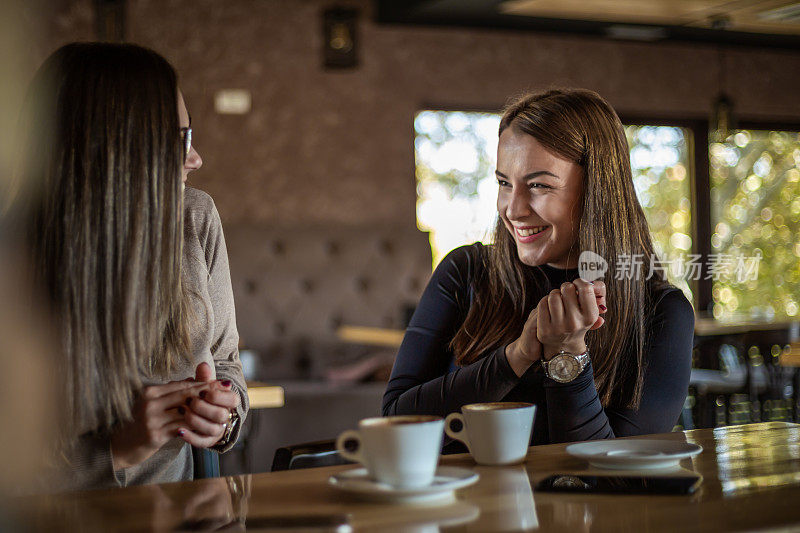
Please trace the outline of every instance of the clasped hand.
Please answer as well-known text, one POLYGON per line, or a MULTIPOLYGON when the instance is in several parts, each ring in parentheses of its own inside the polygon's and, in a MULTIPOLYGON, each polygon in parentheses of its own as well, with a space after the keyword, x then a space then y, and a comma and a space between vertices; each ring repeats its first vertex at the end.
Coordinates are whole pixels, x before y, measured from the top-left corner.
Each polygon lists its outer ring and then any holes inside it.
POLYGON ((231 411, 240 405, 239 395, 231 390, 231 382, 227 380, 211 380, 211 368, 204 362, 197 367, 195 379, 191 379, 144 387, 134 403, 133 420, 120 426, 113 434, 111 439, 112 459, 115 470, 139 464, 151 456, 171 439, 178 437, 196 447, 207 448, 217 443, 224 435, 231 411))
POLYGON ((514 372, 521 376, 528 367, 541 358, 548 359, 562 350, 574 353, 581 353, 586 350, 585 335, 588 331, 597 329, 603 325, 604 319, 601 315, 606 312, 606 285, 600 280, 591 283, 579 278, 571 282, 567 282, 543 297, 529 315, 520 337, 509 345, 505 352, 514 372))

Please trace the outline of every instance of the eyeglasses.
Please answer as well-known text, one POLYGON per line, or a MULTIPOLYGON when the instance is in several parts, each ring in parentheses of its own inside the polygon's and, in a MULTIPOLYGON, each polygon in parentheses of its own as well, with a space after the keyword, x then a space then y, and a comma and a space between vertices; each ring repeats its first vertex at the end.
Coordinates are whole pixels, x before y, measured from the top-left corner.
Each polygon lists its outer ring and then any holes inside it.
POLYGON ((192 127, 185 127, 180 129, 183 146, 184 156, 184 164, 188 158, 190 152, 192 147, 192 127))

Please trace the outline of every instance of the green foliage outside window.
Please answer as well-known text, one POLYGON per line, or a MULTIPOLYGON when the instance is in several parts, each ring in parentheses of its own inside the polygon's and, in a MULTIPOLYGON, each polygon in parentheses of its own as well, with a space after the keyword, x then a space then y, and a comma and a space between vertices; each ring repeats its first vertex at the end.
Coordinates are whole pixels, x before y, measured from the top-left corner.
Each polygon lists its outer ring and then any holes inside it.
POLYGON ((737 130, 722 142, 710 145, 711 183, 712 248, 715 253, 731 256, 762 257, 755 279, 740 281, 733 276, 713 282, 714 316, 720 319, 750 319, 777 320, 797 317, 800 313, 800 144, 800 134, 794 132, 737 130))

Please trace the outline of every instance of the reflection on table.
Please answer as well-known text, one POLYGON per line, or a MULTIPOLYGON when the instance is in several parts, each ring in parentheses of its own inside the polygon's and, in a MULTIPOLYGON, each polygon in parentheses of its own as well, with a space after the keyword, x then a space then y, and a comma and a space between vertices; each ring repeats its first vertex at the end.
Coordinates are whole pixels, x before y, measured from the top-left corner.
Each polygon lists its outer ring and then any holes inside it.
POLYGON ((531 487, 544 478, 557 473, 588 475, 615 472, 600 471, 565 453, 566 444, 531 447, 525 464, 507 467, 477 467, 468 455, 444 456, 441 464, 475 469, 482 476, 476 485, 457 491, 455 500, 438 505, 397 505, 359 501, 334 490, 326 482, 329 475, 353 466, 289 471, 106 491, 87 492, 55 497, 31 497, 19 500, 14 508, 22 510, 20 521, 42 531, 71 529, 81 525, 83 530, 126 531, 213 530, 222 527, 230 529, 291 523, 295 520, 345 520, 354 530, 381 531, 436 531, 446 527, 456 531, 510 531, 524 528, 545 531, 692 531, 800 528, 800 425, 775 422, 714 429, 706 429, 635 438, 682 439, 705 447, 700 455, 682 462, 679 469, 655 472, 665 476, 684 475, 689 471, 702 475, 705 481, 697 493, 690 496, 609 495, 561 494, 534 491, 531 487))

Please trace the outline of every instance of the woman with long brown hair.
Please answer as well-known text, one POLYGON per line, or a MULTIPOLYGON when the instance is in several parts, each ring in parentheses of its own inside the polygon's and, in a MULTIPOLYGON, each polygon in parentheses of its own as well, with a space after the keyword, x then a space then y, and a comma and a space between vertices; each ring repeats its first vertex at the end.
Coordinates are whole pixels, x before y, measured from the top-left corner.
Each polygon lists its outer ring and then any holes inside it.
POLYGON ((500 122, 497 165, 498 217, 493 245, 474 244, 453 250, 435 270, 404 336, 383 401, 383 415, 415 413, 446 415, 471 402, 524 401, 539 405, 531 443, 564 442, 670 431, 676 423, 687 393, 691 361, 694 313, 685 295, 648 266, 657 262, 645 217, 635 194, 624 130, 616 113, 598 94, 585 90, 553 90, 521 97, 507 107, 500 122), (579 278, 579 255, 591 251, 607 262, 606 279, 586 280, 579 278))
POLYGON ((61 346, 57 368, 65 401, 57 466, 61 477, 50 488, 94 488, 191 479, 193 467, 190 445, 222 451, 232 447, 247 409, 246 390, 238 357, 238 341, 224 240, 214 204, 204 193, 184 188, 186 174, 201 163, 191 144, 191 126, 173 68, 159 54, 138 46, 101 43, 74 43, 60 48, 47 59, 34 77, 23 112, 22 130, 23 158, 12 216, 30 252, 34 284, 46 295, 59 327, 61 346))

